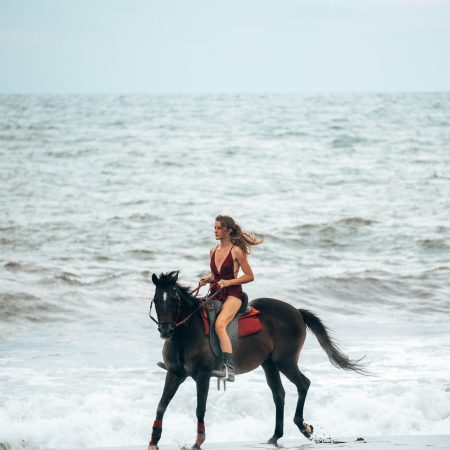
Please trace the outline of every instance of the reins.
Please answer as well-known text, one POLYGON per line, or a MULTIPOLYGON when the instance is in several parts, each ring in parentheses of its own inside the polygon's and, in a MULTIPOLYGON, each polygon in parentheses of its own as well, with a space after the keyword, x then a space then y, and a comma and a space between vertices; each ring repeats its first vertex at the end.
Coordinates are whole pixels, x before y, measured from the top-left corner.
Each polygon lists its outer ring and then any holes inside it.
POLYGON ((177 296, 177 314, 176 319, 172 322, 161 322, 155 319, 152 315, 152 310, 154 299, 152 299, 150 307, 149 316, 158 326, 163 325, 171 324, 175 328, 187 322, 195 313, 201 309, 208 300, 214 300, 216 296, 220 293, 221 287, 214 281, 210 286, 206 295, 206 296, 199 298, 197 296, 201 287, 200 282, 197 287, 197 288, 192 291, 195 300, 199 303, 197 307, 187 316, 183 319, 179 321, 178 320, 181 308, 182 301, 180 295, 175 287, 175 292, 177 296), (219 289, 211 295, 212 288, 216 283, 219 289))

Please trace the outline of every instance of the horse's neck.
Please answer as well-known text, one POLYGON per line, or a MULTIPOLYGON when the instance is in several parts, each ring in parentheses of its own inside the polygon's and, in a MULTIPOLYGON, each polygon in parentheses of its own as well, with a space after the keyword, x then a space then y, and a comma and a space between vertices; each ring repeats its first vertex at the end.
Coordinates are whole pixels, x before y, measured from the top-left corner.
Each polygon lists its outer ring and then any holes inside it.
POLYGON ((186 343, 191 341, 192 339, 196 339, 196 333, 195 329, 197 328, 201 329, 201 322, 200 315, 199 311, 195 311, 198 305, 194 298, 190 296, 187 292, 183 290, 179 290, 179 294, 182 301, 181 303, 180 320, 182 320, 192 314, 192 317, 190 317, 185 325, 179 328, 180 335, 184 335, 183 341, 186 343))
POLYGON ((187 291, 181 290, 179 292, 181 300, 181 320, 185 318, 191 314, 193 314, 189 321, 190 322, 196 321, 197 317, 200 321, 200 312, 198 311, 200 304, 194 296, 190 295, 187 291))
POLYGON ((182 289, 178 288, 180 289, 178 290, 181 300, 181 311, 186 314, 190 314, 194 309, 194 302, 187 292, 182 289))

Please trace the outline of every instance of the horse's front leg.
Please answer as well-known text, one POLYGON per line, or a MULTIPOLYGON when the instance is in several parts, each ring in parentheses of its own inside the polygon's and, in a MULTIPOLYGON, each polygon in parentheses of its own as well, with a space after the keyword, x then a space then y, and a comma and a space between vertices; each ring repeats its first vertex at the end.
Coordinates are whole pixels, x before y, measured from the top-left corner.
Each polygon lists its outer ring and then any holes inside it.
POLYGON ((206 408, 207 399, 209 390, 210 380, 210 372, 200 372, 195 378, 197 389, 197 407, 196 411, 197 419, 197 436, 196 441, 192 448, 193 449, 200 449, 200 447, 205 440, 205 430, 204 419, 206 408))
POLYGON ((164 390, 157 408, 156 418, 154 422, 153 427, 151 438, 149 445, 148 450, 158 450, 158 443, 161 437, 162 431, 162 420, 165 412, 171 400, 175 394, 178 388, 181 384, 187 377, 175 374, 171 372, 167 372, 165 382, 164 390))

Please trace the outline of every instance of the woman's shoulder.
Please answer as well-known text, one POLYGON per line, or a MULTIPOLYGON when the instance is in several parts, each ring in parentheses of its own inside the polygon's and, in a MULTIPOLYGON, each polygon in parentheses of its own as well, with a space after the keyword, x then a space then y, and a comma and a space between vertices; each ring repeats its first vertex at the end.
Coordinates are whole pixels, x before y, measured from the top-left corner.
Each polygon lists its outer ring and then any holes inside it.
POLYGON ((210 256, 212 256, 212 255, 216 249, 217 247, 218 246, 214 246, 210 248, 210 256))
POLYGON ((232 248, 231 252, 234 258, 239 257, 245 256, 245 254, 243 250, 237 245, 234 245, 232 248))

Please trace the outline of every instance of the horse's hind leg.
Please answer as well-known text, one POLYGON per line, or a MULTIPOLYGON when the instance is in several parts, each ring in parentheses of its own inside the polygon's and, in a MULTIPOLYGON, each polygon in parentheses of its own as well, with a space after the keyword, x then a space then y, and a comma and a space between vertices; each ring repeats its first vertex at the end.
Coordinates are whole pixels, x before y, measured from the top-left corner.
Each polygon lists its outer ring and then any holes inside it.
POLYGON ((148 450, 157 450, 158 446, 157 445, 161 437, 162 431, 162 421, 163 417, 168 405, 178 389, 181 384, 186 378, 182 376, 177 375, 171 372, 167 372, 165 382, 164 390, 157 408, 156 418, 154 422, 153 427, 151 438, 149 445, 148 450))
POLYGON ((304 423, 303 412, 305 400, 310 384, 310 380, 304 375, 300 371, 295 360, 295 362, 279 365, 281 371, 290 381, 296 385, 298 394, 298 400, 294 418, 294 422, 298 427, 302 434, 309 439, 313 432, 313 426, 304 423))
POLYGON ((276 445, 279 438, 283 437, 284 418, 285 391, 282 384, 279 371, 271 360, 266 360, 262 365, 265 372, 267 382, 271 390, 276 408, 276 417, 275 430, 273 435, 267 443, 276 445))

